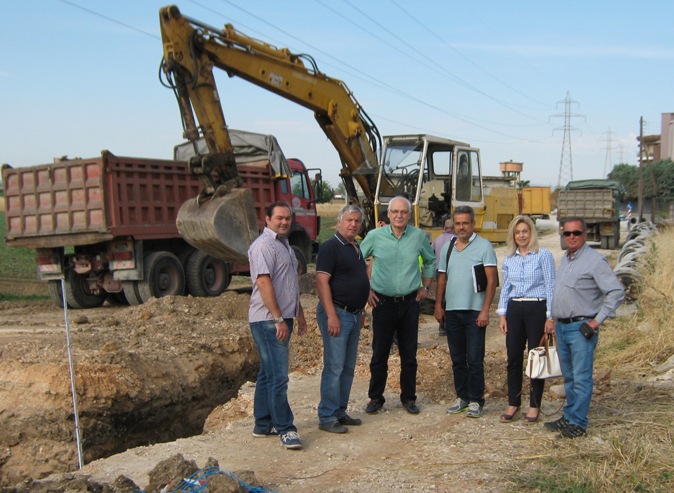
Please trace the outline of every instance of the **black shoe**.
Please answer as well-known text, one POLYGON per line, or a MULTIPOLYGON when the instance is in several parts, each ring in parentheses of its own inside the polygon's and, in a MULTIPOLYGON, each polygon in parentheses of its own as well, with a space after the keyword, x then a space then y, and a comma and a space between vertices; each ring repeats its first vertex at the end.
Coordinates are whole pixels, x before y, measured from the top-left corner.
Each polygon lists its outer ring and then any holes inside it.
POLYGON ((348 429, 342 424, 338 421, 331 421, 333 422, 319 424, 319 429, 327 432, 340 434, 347 433, 348 429))
POLYGON ((587 435, 586 430, 581 427, 577 425, 572 424, 568 424, 566 427, 562 428, 560 432, 562 437, 572 439, 582 437, 587 435))
POLYGON ((403 406, 408 413, 413 414, 419 414, 420 410, 419 409, 417 405, 416 407, 415 401, 407 401, 402 403, 403 406))
POLYGON ((368 404, 365 410, 366 414, 373 414, 378 412, 383 406, 384 402, 385 401, 381 400, 372 399, 368 404))
POLYGON ((562 417, 554 421, 544 423, 544 428, 550 431, 555 432, 559 432, 570 425, 568 421, 563 415, 562 417))
POLYGON ((341 416, 343 417, 338 418, 338 422, 342 424, 342 425, 351 426, 358 426, 362 424, 362 420, 358 418, 353 418, 348 415, 341 416))

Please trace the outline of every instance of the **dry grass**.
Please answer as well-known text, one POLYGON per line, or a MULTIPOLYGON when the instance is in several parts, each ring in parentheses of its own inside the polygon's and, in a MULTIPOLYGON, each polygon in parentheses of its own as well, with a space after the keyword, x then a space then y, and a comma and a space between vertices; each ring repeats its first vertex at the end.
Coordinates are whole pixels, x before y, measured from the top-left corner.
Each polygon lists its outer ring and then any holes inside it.
POLYGON ((599 395, 595 395, 590 412, 591 423, 588 438, 573 440, 557 440, 552 459, 543 464, 533 464, 517 475, 514 490, 554 492, 674 492, 674 410, 672 405, 674 390, 672 383, 655 383, 656 367, 674 354, 674 231, 666 231, 652 238, 648 254, 642 260, 639 267, 642 277, 642 290, 633 316, 609 322, 602 332, 596 362, 597 371, 610 370, 610 386, 599 395))

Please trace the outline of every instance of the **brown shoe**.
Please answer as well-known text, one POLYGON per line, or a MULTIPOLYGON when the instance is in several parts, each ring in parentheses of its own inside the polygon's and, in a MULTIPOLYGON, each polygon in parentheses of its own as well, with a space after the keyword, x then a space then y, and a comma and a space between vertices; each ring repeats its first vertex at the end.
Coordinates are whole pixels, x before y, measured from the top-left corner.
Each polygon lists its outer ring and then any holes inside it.
POLYGON ((515 421, 518 414, 520 410, 520 407, 518 406, 513 413, 509 414, 505 413, 500 416, 500 422, 505 423, 509 423, 515 421))

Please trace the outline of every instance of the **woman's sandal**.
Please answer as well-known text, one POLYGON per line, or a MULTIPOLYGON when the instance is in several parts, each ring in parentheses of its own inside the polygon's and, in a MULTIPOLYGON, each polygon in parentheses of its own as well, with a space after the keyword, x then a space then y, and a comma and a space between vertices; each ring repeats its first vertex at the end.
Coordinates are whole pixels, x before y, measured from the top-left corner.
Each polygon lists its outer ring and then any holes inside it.
POLYGON ((507 423, 514 421, 516 416, 520 410, 520 407, 517 407, 515 411, 511 414, 507 414, 505 413, 500 416, 500 422, 507 423))
POLYGON ((524 423, 528 424, 532 424, 538 422, 540 414, 539 412, 539 414, 534 417, 533 417, 526 415, 523 419, 524 423))

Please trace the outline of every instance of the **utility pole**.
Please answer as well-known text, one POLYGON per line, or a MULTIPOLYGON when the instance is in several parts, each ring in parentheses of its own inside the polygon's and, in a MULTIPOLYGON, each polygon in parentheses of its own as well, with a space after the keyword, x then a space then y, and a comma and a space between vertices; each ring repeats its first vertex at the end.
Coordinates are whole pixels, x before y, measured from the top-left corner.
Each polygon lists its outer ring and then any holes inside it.
POLYGON ((609 126, 607 133, 606 153, 604 166, 604 170, 603 177, 607 178, 608 171, 613 169, 612 158, 612 136, 613 132, 609 126))
POLYGON ((644 124, 642 115, 640 118, 640 126, 639 149, 639 161, 638 184, 638 198, 637 215, 637 219, 640 223, 643 219, 643 196, 644 192, 643 173, 643 128, 644 124))
POLYGON ((557 188, 561 188, 563 181, 564 183, 573 180, 572 148, 571 141, 571 132, 578 129, 571 127, 571 117, 584 117, 583 115, 573 114, 571 111, 571 104, 577 104, 577 102, 571 100, 568 91, 566 97, 563 101, 560 101, 556 104, 564 103, 565 107, 564 114, 553 115, 553 117, 564 117, 564 127, 552 130, 564 130, 563 139, 557 188))

